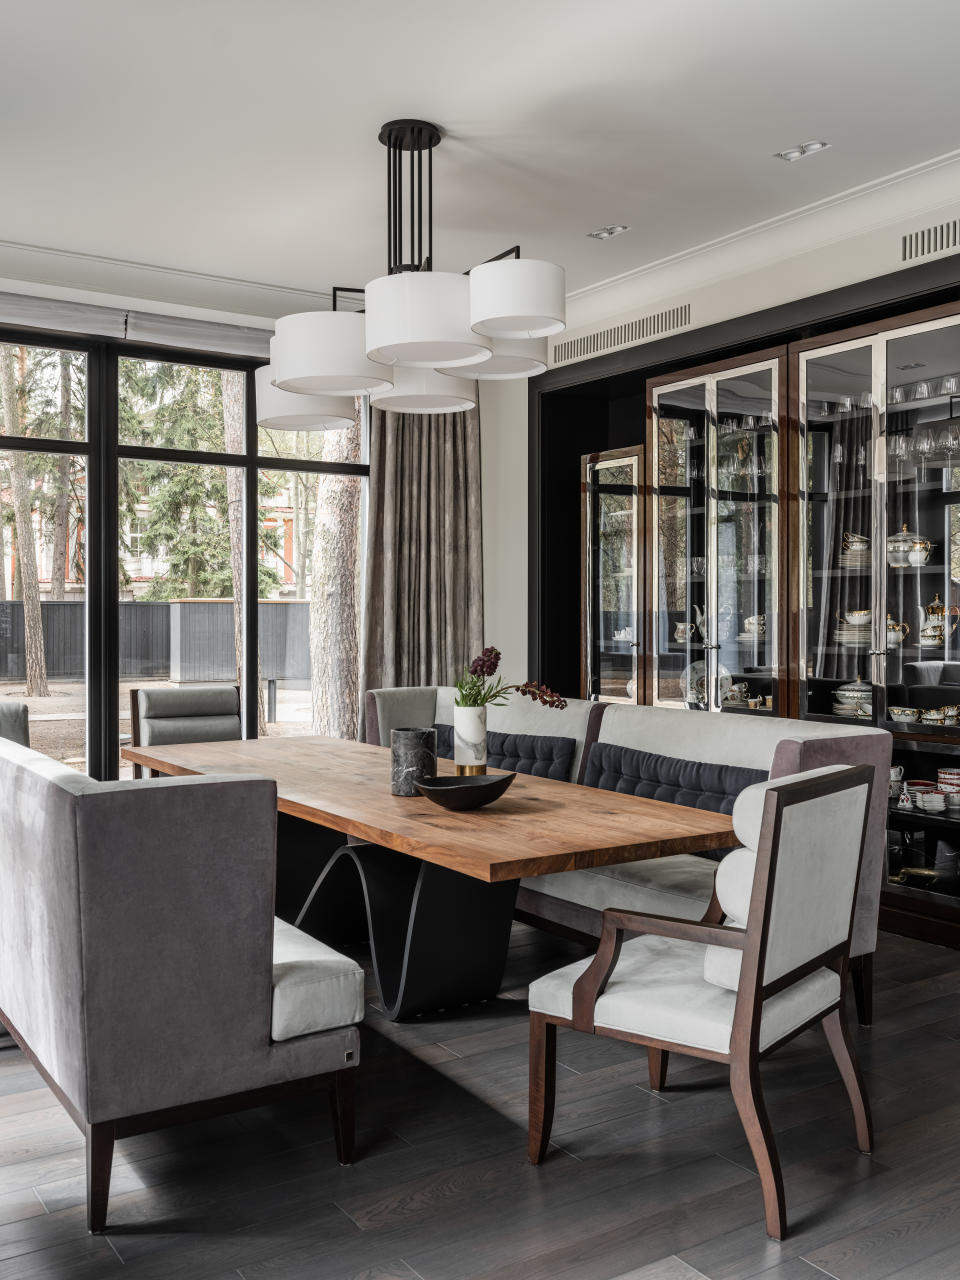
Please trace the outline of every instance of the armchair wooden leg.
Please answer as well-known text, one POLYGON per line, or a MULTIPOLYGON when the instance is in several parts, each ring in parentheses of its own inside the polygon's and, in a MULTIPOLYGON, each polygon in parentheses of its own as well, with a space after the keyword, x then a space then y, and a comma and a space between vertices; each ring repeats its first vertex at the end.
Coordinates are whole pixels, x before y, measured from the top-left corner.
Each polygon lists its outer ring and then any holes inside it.
POLYGON ((98 1233, 105 1230, 114 1143, 114 1126, 112 1121, 86 1125, 87 1197, 88 1232, 98 1233))
POLYGON ((556 1073, 556 1025, 547 1021, 543 1014, 530 1013, 529 1097, 529 1161, 536 1165, 542 1162, 549 1144, 554 1112, 556 1073))
POLYGON ((355 1120, 354 1098, 355 1068, 348 1068, 336 1072, 330 1094, 335 1141, 338 1161, 340 1165, 349 1165, 353 1163, 354 1153, 355 1120))
POLYGON ((853 987, 859 1025, 870 1026, 873 1021, 873 953, 867 953, 850 959, 850 971, 853 987))
POLYGON ((858 1149, 864 1154, 870 1154, 873 1146, 872 1119, 858 1064, 850 1041, 845 1017, 841 1009, 836 1009, 823 1020, 822 1024, 827 1041, 843 1080, 854 1115, 858 1149))
POLYGON ((662 1091, 665 1087, 669 1055, 668 1051, 647 1047, 650 1088, 655 1091, 662 1091))
POLYGON ((786 1232, 786 1213, 782 1175, 773 1134, 761 1092, 758 1061, 733 1061, 731 1065, 731 1090, 758 1170, 763 1195, 767 1233, 772 1239, 782 1240, 786 1232))

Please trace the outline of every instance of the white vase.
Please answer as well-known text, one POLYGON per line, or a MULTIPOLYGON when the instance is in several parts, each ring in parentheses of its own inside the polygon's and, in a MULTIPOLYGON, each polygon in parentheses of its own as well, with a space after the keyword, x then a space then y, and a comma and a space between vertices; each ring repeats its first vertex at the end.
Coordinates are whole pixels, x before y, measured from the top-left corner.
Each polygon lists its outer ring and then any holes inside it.
POLYGON ((487 706, 454 706, 454 757, 457 773, 466 774, 485 773, 487 756, 486 721, 487 706))

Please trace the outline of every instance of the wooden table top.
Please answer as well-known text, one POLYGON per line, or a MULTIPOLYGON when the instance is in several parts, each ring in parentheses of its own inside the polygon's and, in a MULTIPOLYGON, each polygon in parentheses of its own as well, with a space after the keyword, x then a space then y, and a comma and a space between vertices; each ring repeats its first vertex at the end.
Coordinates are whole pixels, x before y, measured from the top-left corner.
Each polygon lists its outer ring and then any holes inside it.
MULTIPOLYGON (((590 868, 677 853, 693 853, 728 847, 735 842, 730 816, 519 773, 502 799, 473 812, 451 812, 422 797, 406 798, 390 794, 390 749, 345 740, 320 737, 276 737, 245 741, 123 748, 122 758, 169 775, 253 773, 277 780, 279 811, 349 834, 489 882, 590 868)), ((454 774, 453 761, 438 761, 440 775, 454 774)))

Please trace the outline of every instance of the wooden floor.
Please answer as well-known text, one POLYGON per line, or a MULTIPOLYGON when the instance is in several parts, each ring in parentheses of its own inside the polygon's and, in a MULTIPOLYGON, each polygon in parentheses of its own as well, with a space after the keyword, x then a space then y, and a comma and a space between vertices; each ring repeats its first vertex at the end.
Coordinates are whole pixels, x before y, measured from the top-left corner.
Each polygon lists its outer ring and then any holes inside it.
POLYGON ((947 1280, 960 1274, 960 953, 885 935, 878 954, 877 1024, 858 1038, 878 1132, 874 1158, 857 1155, 846 1101, 820 1035, 808 1033, 763 1066, 767 1096, 784 1166, 791 1234, 781 1246, 765 1238, 758 1184, 720 1067, 681 1059, 671 1063, 670 1088, 662 1098, 648 1092, 642 1051, 562 1031, 555 1147, 541 1169, 529 1167, 525 1156, 526 981, 583 952, 578 947, 517 927, 503 996, 493 1003, 406 1025, 389 1025, 371 1007, 363 1034, 357 1165, 338 1169, 325 1105, 312 1100, 119 1142, 107 1236, 90 1238, 84 1230, 84 1156, 75 1128, 16 1049, 0 1050, 0 1280, 116 1276, 118 1280, 447 1280, 646 1280, 745 1279, 947 1280))

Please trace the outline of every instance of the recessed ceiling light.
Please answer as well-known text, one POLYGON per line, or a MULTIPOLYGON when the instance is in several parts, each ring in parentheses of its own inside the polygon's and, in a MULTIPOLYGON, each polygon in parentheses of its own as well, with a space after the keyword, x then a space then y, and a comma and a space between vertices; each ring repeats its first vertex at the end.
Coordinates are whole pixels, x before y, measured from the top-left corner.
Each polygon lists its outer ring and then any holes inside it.
POLYGON ((614 224, 601 227, 586 234, 590 237, 599 240, 605 240, 616 236, 630 230, 629 226, 622 224, 614 224))
POLYGON ((779 158, 789 163, 794 162, 804 157, 830 148, 831 144, 825 141, 811 140, 786 149, 775 154, 774 158, 779 158))

